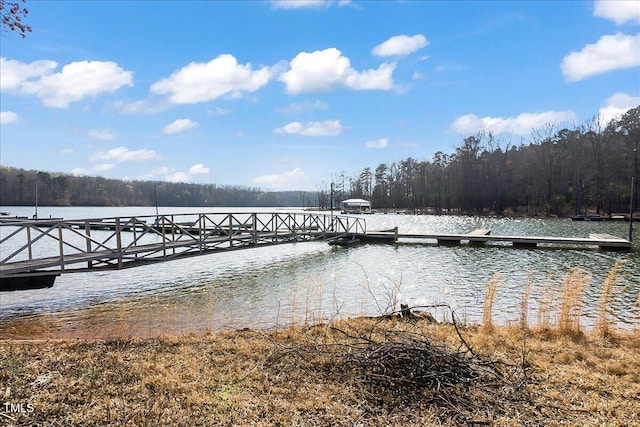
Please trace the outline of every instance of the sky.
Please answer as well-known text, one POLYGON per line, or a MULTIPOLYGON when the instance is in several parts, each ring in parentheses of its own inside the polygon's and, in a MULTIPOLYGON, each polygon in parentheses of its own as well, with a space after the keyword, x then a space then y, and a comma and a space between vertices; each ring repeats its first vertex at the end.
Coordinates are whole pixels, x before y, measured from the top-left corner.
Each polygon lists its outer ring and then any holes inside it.
POLYGON ((640 104, 640 1, 382 1, 334 0, 236 1, 60 1, 26 0, 28 15, 24 21, 34 29, 24 38, 6 29, 0 36, 0 165, 33 170, 107 178, 234 185, 269 190, 315 190, 326 187, 341 174, 354 177, 366 168, 408 159, 431 160, 438 150, 451 155, 467 136, 490 132, 501 144, 529 143, 532 132, 552 126, 571 129, 597 120, 603 125, 640 104))

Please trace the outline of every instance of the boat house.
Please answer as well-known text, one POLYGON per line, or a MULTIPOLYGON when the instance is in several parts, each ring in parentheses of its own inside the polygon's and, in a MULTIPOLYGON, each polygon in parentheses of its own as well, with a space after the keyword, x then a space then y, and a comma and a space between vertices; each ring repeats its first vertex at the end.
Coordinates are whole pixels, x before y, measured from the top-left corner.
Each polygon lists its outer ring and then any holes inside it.
POLYGON ((373 213, 371 208, 371 204, 369 201, 361 199, 350 199, 340 202, 341 213, 346 214, 368 214, 373 213))

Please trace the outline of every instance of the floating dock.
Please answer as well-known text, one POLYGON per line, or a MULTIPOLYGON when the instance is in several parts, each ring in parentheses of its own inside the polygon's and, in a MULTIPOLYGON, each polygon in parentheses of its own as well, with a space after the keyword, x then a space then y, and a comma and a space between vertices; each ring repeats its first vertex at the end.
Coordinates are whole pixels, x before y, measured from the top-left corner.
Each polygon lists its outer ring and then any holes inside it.
POLYGON ((393 230, 386 230, 372 231, 355 235, 356 239, 365 242, 376 242, 421 241, 431 241, 441 245, 458 245, 465 243, 472 245, 484 245, 490 243, 507 243, 514 247, 535 248, 540 245, 551 246, 578 246, 597 247, 603 250, 631 251, 633 242, 622 238, 608 234, 590 234, 588 238, 572 237, 540 236, 522 236, 492 235, 489 229, 478 229, 466 234, 450 234, 446 233, 422 234, 410 234, 398 233, 397 229, 393 230))

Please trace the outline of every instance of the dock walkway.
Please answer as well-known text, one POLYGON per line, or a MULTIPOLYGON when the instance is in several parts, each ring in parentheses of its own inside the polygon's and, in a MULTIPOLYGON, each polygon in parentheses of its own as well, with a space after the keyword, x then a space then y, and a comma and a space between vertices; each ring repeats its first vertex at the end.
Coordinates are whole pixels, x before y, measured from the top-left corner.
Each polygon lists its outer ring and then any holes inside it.
POLYGON ((0 263, 0 279, 48 273, 63 273, 102 269, 120 269, 148 263, 207 253, 310 240, 325 239, 341 235, 366 232, 366 225, 363 219, 336 215, 301 213, 215 213, 211 214, 189 214, 59 221, 45 224, 29 220, 0 223, 0 244, 2 248, 0 263))
POLYGON ((307 213, 282 213, 225 213, 164 215, 141 217, 38 221, 24 220, 0 223, 0 292, 7 281, 73 272, 92 271, 99 269, 120 269, 183 257, 262 246, 313 240, 323 240, 335 245, 350 246, 360 243, 435 242, 440 245, 488 245, 533 248, 540 246, 598 247, 603 250, 632 250, 631 241, 607 234, 591 234, 588 238, 570 237, 501 236, 492 234, 489 229, 480 229, 462 234, 435 233, 431 234, 399 233, 398 228, 367 231, 365 219, 350 216, 307 213))
POLYGON ((631 251, 632 243, 628 240, 608 234, 591 234, 588 238, 572 237, 540 236, 521 236, 491 235, 490 230, 479 229, 465 234, 450 234, 446 233, 430 234, 412 234, 398 233, 397 230, 372 231, 356 237, 366 241, 401 241, 405 240, 420 241, 434 241, 441 245, 458 245, 464 242, 475 245, 493 242, 510 243, 515 247, 521 247, 534 248, 540 245, 583 246, 597 247, 603 250, 622 250, 631 251))

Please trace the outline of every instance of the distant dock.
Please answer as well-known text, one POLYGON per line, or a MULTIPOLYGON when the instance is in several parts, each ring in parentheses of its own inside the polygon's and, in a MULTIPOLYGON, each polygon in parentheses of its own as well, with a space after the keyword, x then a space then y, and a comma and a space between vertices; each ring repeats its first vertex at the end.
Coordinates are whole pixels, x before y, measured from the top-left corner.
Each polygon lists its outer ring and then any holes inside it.
POLYGON ((354 238, 364 242, 373 242, 424 241, 431 241, 440 245, 458 245, 465 243, 472 245, 483 245, 494 242, 510 244, 514 247, 527 248, 535 248, 540 245, 553 246, 576 246, 597 247, 602 250, 631 251, 633 242, 622 238, 608 234, 590 234, 588 238, 572 237, 538 236, 520 236, 492 235, 489 229, 478 229, 466 234, 450 234, 446 233, 428 234, 409 234, 399 233, 397 229, 389 230, 370 231, 366 233, 354 235, 354 238))

